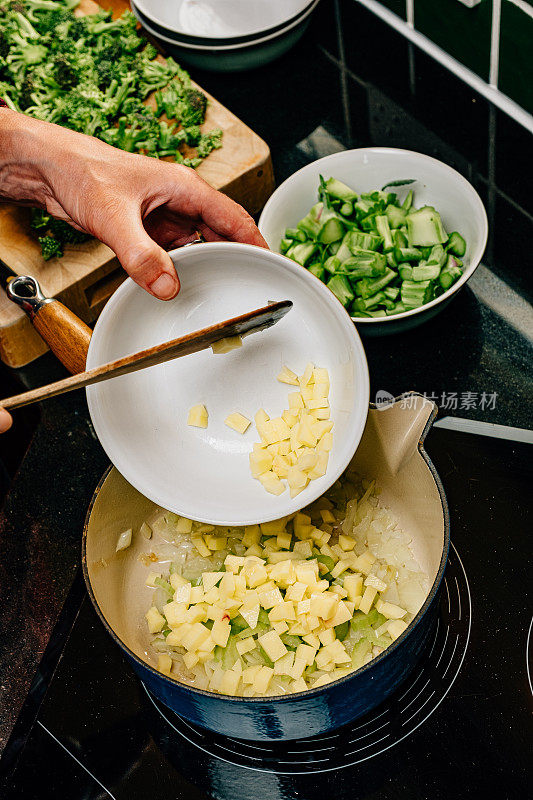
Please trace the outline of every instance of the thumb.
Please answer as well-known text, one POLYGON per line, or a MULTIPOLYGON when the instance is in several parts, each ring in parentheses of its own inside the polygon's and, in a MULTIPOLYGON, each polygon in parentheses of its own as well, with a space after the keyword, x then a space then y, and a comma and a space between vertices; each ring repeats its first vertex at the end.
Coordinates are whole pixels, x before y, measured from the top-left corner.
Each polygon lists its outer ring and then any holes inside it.
POLYGON ((12 423, 12 419, 9 413, 4 409, 0 407, 0 434, 6 431, 10 428, 12 423))
POLYGON ((127 214, 111 221, 102 240, 114 251, 124 269, 134 281, 151 294, 159 299, 168 300, 176 296, 180 288, 180 284, 172 261, 168 253, 155 242, 146 231, 137 210, 133 210, 131 214, 127 214))

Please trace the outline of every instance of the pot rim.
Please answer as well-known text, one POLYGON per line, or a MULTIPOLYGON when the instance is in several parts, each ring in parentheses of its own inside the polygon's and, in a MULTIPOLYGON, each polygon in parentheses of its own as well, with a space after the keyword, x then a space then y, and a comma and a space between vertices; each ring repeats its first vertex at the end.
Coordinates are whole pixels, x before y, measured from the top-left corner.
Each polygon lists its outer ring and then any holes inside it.
MULTIPOLYGON (((424 441, 438 413, 438 407, 433 402, 433 408, 420 436, 417 448, 428 467, 435 482, 441 502, 444 520, 444 540, 439 567, 434 581, 422 606, 404 632, 376 657, 358 669, 321 687, 291 694, 268 697, 245 697, 225 695, 191 686, 177 679, 165 675, 147 662, 137 656, 120 638, 109 624, 102 612, 93 591, 88 571, 86 547, 89 524, 92 510, 104 483, 113 468, 112 464, 107 468, 99 482, 90 501, 84 523, 82 539, 82 569, 86 587, 93 606, 103 625, 116 643, 134 661, 170 687, 176 686, 197 695, 218 700, 260 705, 264 703, 285 702, 318 695, 333 686, 338 686, 352 680, 388 657, 406 640, 425 615, 435 598, 441 583, 447 563, 450 543, 450 519, 447 499, 441 479, 433 463, 424 448, 424 441)), ((394 404, 412 397, 423 397, 419 392, 408 391, 394 398, 394 404)), ((369 408, 376 411, 379 407, 375 403, 369 402, 369 408)))

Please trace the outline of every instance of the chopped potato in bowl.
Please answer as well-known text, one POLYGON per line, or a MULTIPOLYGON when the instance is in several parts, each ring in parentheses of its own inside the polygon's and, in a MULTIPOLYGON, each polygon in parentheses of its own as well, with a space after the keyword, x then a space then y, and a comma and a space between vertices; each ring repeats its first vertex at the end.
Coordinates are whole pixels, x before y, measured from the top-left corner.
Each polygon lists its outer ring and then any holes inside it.
POLYGON ((146 616, 159 671, 195 687, 228 695, 250 697, 283 695, 322 686, 361 667, 389 646, 407 627, 426 599, 430 583, 409 549, 410 537, 400 529, 389 511, 380 504, 375 484, 348 471, 326 494, 303 511, 280 520, 239 528, 225 528, 196 523, 166 511, 149 525, 172 549, 172 562, 164 573, 156 573, 152 562, 145 583, 156 590, 146 616))

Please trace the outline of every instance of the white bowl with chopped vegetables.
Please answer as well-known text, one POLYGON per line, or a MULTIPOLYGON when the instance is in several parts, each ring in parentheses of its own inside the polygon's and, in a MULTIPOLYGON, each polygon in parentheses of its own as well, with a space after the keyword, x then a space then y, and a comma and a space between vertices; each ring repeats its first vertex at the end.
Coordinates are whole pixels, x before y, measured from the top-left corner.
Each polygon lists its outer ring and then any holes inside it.
POLYGON ((313 275, 285 257, 261 247, 228 242, 195 244, 172 252, 182 285, 175 300, 160 302, 128 278, 109 300, 95 327, 88 352, 87 369, 265 306, 270 300, 289 299, 294 303, 288 314, 273 327, 237 342, 175 360, 87 388, 89 410, 97 435, 114 465, 139 491, 163 507, 209 526, 251 524, 275 519, 294 512, 321 495, 345 470, 362 436, 368 411, 369 381, 366 358, 360 338, 332 294, 313 275))
POLYGON ((481 199, 469 182, 456 171, 442 162, 423 154, 401 149, 376 147, 345 151, 322 158, 301 169, 281 184, 268 201, 259 220, 260 230, 272 249, 284 253, 323 281, 333 292, 363 333, 381 335, 413 327, 439 313, 471 276, 481 260, 487 242, 488 222, 481 199))

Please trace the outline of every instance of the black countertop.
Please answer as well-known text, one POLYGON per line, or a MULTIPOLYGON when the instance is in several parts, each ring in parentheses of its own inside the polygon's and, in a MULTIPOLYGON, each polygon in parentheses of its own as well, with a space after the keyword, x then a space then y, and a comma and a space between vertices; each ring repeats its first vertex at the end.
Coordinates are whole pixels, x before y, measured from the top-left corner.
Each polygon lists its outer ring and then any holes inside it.
MULTIPOLYGON (((341 149, 372 145, 402 146, 440 158, 466 176, 481 195, 489 215, 490 237, 483 263, 469 283, 443 312, 420 328, 392 337, 365 340, 371 378, 371 399, 379 389, 395 394, 414 389, 434 398, 443 414, 522 428, 531 428, 532 374, 531 248, 532 230, 530 134, 352 0, 323 0, 308 32, 296 48, 274 64, 244 74, 218 75, 194 71, 194 77, 263 137, 270 145, 278 184, 307 162, 341 149)), ((82 523, 94 488, 108 462, 92 430, 82 392, 48 401, 39 412, 18 412, 13 432, 0 440, 0 477, 6 493, 0 520, 0 752, 7 742, 56 622, 68 626, 68 613, 60 614, 78 569, 82 523)), ((0 365, 0 385, 4 395, 12 393, 15 383, 30 388, 64 375, 61 366, 48 354, 22 370, 10 371, 0 365)))

